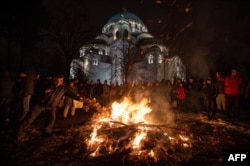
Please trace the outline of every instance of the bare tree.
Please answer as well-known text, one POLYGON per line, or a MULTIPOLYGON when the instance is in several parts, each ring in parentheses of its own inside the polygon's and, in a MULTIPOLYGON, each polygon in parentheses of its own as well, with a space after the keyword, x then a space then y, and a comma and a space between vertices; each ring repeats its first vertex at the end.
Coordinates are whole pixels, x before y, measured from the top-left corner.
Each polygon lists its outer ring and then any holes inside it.
POLYGON ((71 0, 62 1, 58 0, 49 0, 44 2, 48 4, 48 12, 50 16, 50 27, 42 32, 47 39, 45 43, 51 55, 55 56, 56 61, 50 62, 55 64, 58 69, 65 74, 68 74, 69 69, 69 65, 72 59, 79 55, 79 49, 82 45, 82 44, 87 42, 95 36, 93 30, 90 30, 91 28, 88 23, 89 22, 84 3, 84 1, 78 0, 71 1, 71 0))

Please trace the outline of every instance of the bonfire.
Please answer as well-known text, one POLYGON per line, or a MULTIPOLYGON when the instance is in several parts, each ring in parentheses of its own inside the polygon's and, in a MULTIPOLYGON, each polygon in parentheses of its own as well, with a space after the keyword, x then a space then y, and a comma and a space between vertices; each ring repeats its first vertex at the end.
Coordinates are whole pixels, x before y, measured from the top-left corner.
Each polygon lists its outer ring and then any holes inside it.
POLYGON ((188 137, 186 130, 176 128, 173 124, 164 124, 156 123, 156 120, 152 121, 150 115, 153 115, 153 110, 149 106, 148 99, 143 99, 138 103, 133 103, 131 99, 126 97, 122 102, 112 102, 111 109, 103 108, 102 110, 95 113, 89 123, 92 129, 92 131, 89 136, 85 141, 89 155, 88 158, 92 158, 97 157, 118 154, 123 154, 128 160, 137 162, 139 160, 154 162, 165 160, 171 161, 171 159, 176 162, 187 160, 191 157, 192 149, 192 142, 188 137))
MULTIPOLYGON (((133 102, 130 98, 126 97, 120 102, 113 102, 110 107, 105 108, 93 99, 85 99, 84 109, 78 111, 78 113, 85 110, 89 117, 82 123, 78 123, 67 127, 55 128, 54 134, 50 137, 44 138, 41 131, 42 116, 39 123, 33 125, 25 131, 26 136, 23 141, 16 144, 2 144, 2 159, 4 165, 40 165, 58 165, 62 166, 75 165, 107 166, 112 165, 140 166, 165 165, 171 166, 182 165, 222 165, 225 158, 225 150, 230 149, 245 149, 249 147, 250 129, 248 118, 241 122, 233 123, 224 120, 220 118, 222 114, 218 114, 216 120, 210 121, 207 118, 207 113, 201 110, 199 113, 178 112, 178 110, 171 110, 171 106, 166 105, 161 101, 158 103, 145 99, 140 100, 140 102, 133 102)), ((6 133, 1 137, 7 140, 13 134, 6 133)), ((64 121, 58 120, 57 123, 64 123, 64 121)))

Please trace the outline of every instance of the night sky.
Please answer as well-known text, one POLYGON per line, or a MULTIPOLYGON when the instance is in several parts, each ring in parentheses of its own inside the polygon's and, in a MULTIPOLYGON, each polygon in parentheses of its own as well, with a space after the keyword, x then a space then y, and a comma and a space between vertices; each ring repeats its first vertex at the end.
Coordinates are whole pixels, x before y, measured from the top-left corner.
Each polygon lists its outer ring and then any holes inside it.
MULTIPOLYGON (((139 17, 144 23, 148 27, 149 33, 159 39, 170 48, 170 56, 180 56, 187 67, 188 75, 203 77, 218 70, 222 71, 226 74, 234 67, 238 68, 243 75, 249 78, 250 50, 249 46, 250 28, 250 2, 246 1, 222 0, 204 0, 200 1, 192 0, 97 0, 82 1, 78 0, 73 1, 45 0, 41 0, 39 4, 35 3, 36 7, 31 10, 26 6, 31 6, 29 1, 22 3, 24 10, 18 8, 19 4, 14 2, 12 6, 18 10, 10 10, 14 16, 27 12, 27 17, 21 17, 20 20, 29 20, 29 25, 39 27, 41 22, 41 30, 37 31, 39 35, 38 39, 31 42, 26 42, 25 48, 23 42, 16 42, 16 39, 12 38, 12 52, 8 53, 8 37, 7 33, 8 21, 1 25, 1 53, 1 71, 6 68, 8 61, 8 55, 10 54, 11 64, 9 65, 11 69, 16 68, 27 69, 28 64, 32 61, 35 65, 47 66, 49 72, 53 69, 53 62, 58 60, 66 66, 72 58, 77 56, 80 46, 101 33, 102 28, 112 16, 120 12, 125 11, 133 13, 139 17), (69 43, 64 37, 70 28, 74 31, 79 24, 81 31, 78 29, 77 34, 82 37, 81 42, 67 48, 63 47, 62 42, 69 43), (36 9, 38 5, 43 6, 39 14, 36 9), (74 16, 75 12, 80 11, 81 15, 74 16), (67 24, 66 17, 68 17, 71 22, 67 24), (37 18, 31 18, 32 14, 37 18), (21 45, 21 51, 17 44, 21 45), (35 43, 35 48, 31 47, 35 43), (38 50, 42 50, 43 54, 38 50), (87 33, 92 35, 86 35, 87 33)), ((1 19, 5 20, 9 20, 11 14, 6 14, 6 12, 1 12, 1 19)), ((1 2, 1 9, 8 8, 7 1, 1 2)), ((19 29, 29 29, 24 26, 24 28, 13 28, 13 31, 19 32, 19 29)), ((48 72, 44 69, 39 72, 48 72)), ((54 67, 59 71, 58 66, 54 67)), ((66 67, 63 71, 67 71, 66 67)), ((26 34, 25 37, 30 36, 26 34)))
POLYGON ((122 11, 128 11, 133 13, 139 17, 149 29, 149 33, 162 40, 166 45, 170 47, 170 55, 174 56, 178 54, 188 66, 188 70, 191 74, 201 76, 201 77, 217 70, 221 70, 225 74, 227 74, 231 68, 237 68, 245 75, 249 74, 249 69, 250 60, 249 56, 250 52, 249 46, 250 28, 250 3, 246 1, 225 1, 210 0, 196 1, 186 0, 182 1, 174 0, 167 1, 143 0, 126 1, 118 0, 109 0, 108 3, 100 0, 100 6, 96 5, 98 0, 87 1, 87 6, 89 15, 92 19, 92 24, 101 29, 108 19, 113 15, 122 11), (97 22, 94 20, 101 20, 97 22))

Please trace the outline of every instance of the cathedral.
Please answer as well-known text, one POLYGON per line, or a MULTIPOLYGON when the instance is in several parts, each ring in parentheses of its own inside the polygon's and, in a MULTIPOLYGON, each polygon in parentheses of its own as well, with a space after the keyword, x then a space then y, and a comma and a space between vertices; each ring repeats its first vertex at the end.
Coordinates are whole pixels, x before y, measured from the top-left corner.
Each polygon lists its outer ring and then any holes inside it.
POLYGON ((178 78, 185 81, 185 67, 182 63, 181 59, 177 56, 170 56, 167 48, 161 41, 157 39, 149 33, 147 28, 139 17, 129 12, 122 12, 115 15, 109 19, 102 29, 102 33, 99 35, 89 43, 80 47, 80 55, 77 59, 72 59, 70 67, 70 79, 74 79, 81 74, 85 77, 89 83, 92 79, 95 83, 99 78, 102 83, 106 80, 109 82, 123 84, 127 82, 141 82, 169 80, 173 81, 174 79, 178 78))

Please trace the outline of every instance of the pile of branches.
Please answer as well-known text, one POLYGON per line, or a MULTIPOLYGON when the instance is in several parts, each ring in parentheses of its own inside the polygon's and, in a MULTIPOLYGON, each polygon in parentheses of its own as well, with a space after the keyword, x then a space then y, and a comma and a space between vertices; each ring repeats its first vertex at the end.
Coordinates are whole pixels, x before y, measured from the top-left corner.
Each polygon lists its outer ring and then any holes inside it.
MULTIPOLYGON (((104 160, 113 159, 114 155, 120 159, 117 162, 124 165, 134 164, 149 165, 158 165, 161 163, 168 163, 168 165, 176 165, 177 163, 188 162, 192 156, 192 142, 188 139, 184 139, 180 137, 188 138, 189 136, 187 132, 182 128, 172 127, 165 125, 155 125, 145 124, 141 123, 128 125, 118 122, 110 121, 105 123, 107 124, 102 124, 102 128, 98 132, 98 137, 106 140, 90 147, 88 145, 90 134, 85 132, 90 130, 81 130, 81 135, 85 138, 85 142, 86 152, 84 156, 84 160, 93 162, 94 161, 101 161, 103 165, 105 162, 101 160, 104 160), (141 146, 138 148, 134 148, 131 141, 135 137, 136 133, 140 133, 143 128, 147 128, 147 135, 145 139, 141 142, 141 146), (110 123, 115 123, 115 127, 110 127, 110 123), (91 155, 94 153, 96 155, 91 155)), ((92 124, 87 125, 91 126, 92 124)))

